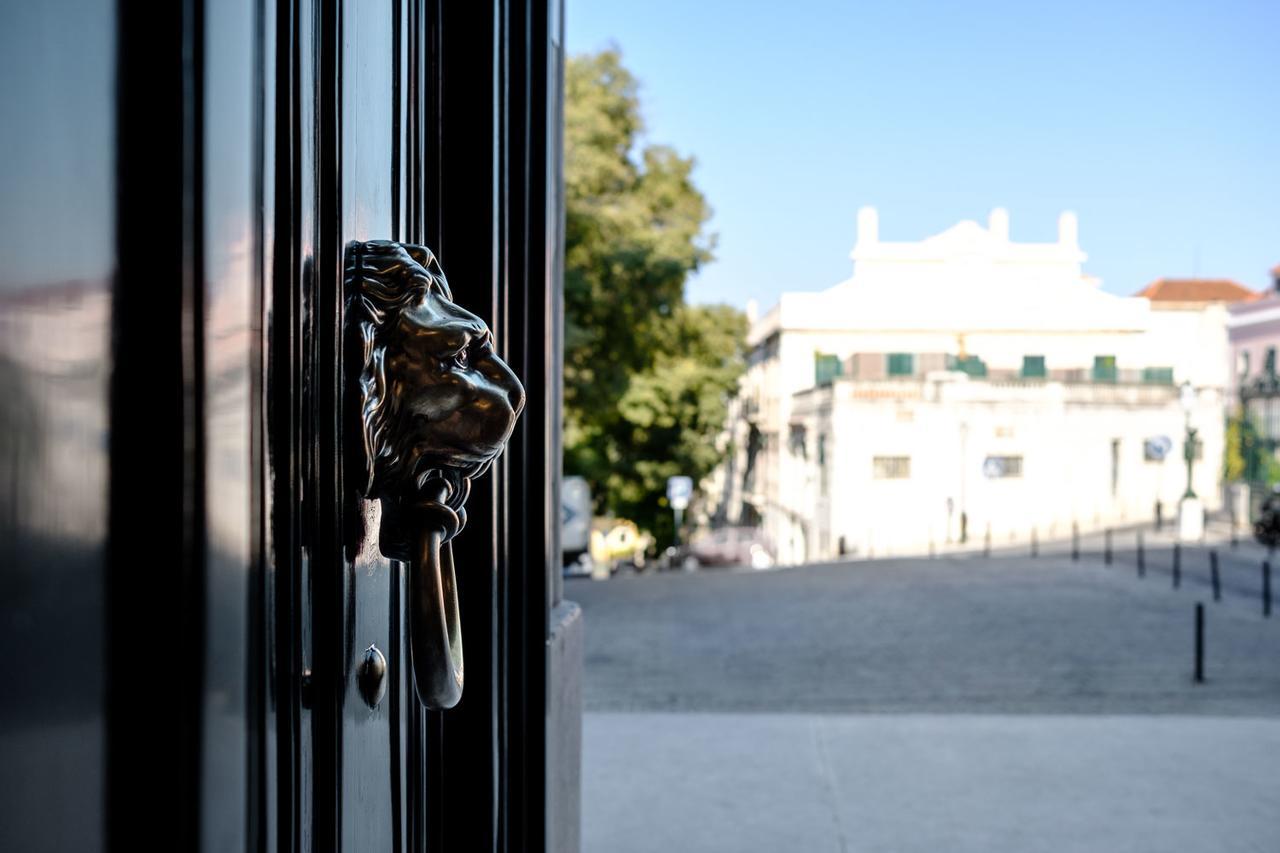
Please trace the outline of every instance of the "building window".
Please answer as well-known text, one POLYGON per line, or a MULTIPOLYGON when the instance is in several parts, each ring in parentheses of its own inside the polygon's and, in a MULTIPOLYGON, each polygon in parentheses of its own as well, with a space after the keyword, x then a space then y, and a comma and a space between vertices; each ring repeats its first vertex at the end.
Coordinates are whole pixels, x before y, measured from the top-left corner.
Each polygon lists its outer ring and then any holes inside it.
POLYGON ((1045 358, 1043 355, 1024 355, 1022 364, 1021 377, 1031 379, 1042 379, 1047 377, 1045 358))
POLYGON ((794 455, 807 459, 806 434, 806 430, 803 424, 791 424, 788 439, 788 445, 790 452, 794 455))
POLYGON ((1149 367, 1144 369, 1142 379, 1145 384, 1168 385, 1173 385, 1173 367, 1149 367))
POLYGON ((892 377, 895 376, 912 376, 914 373, 914 355, 910 353, 889 353, 887 356, 887 374, 892 377))
POLYGON ((778 333, 774 333, 764 341, 756 345, 748 355, 748 365, 753 366, 767 362, 777 358, 779 351, 779 345, 780 337, 778 333))
POLYGON ((1092 373, 1093 381, 1112 383, 1116 382, 1118 373, 1115 355, 1095 355, 1092 373))
POLYGON ((905 479, 910 477, 910 456, 875 456, 873 460, 873 479, 905 479))
POLYGON ((1247 378, 1250 368, 1250 352, 1247 350, 1242 350, 1239 355, 1238 371, 1241 378, 1247 378))
POLYGON ((835 379, 842 375, 842 364, 838 356, 824 353, 815 353, 814 357, 815 363, 815 386, 822 387, 832 384, 835 379))
POLYGON ((1271 377, 1276 375, 1276 347, 1272 346, 1267 348, 1265 352, 1265 358, 1264 369, 1266 377, 1271 377))
POLYGON ((983 465, 983 474, 990 479, 1018 478, 1022 477, 1023 457, 1019 455, 1013 456, 994 456, 986 456, 983 465))

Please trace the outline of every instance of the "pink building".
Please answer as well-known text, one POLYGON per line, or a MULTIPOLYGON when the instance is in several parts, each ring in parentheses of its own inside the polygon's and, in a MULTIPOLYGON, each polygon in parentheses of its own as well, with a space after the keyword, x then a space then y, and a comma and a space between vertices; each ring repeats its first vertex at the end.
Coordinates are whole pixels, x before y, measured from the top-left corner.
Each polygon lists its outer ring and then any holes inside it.
POLYGON ((1277 362, 1277 353, 1280 349, 1280 264, 1271 270, 1272 288, 1248 301, 1237 302, 1229 306, 1227 323, 1232 366, 1227 399, 1233 410, 1238 403, 1240 382, 1254 383, 1259 379, 1277 375, 1280 371, 1277 362))

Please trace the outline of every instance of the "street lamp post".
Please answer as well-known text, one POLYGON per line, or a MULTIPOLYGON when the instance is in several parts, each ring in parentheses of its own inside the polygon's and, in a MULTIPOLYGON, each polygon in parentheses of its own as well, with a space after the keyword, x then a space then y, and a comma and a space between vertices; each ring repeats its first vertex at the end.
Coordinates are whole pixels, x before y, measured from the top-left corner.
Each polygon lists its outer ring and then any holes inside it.
POLYGON ((1197 400, 1197 392, 1189 381, 1185 381, 1181 384, 1179 401, 1184 413, 1185 427, 1184 455, 1187 471, 1187 485, 1179 505, 1179 539, 1185 542, 1198 541, 1203 538, 1204 529, 1204 515, 1203 504, 1195 493, 1193 486, 1193 467, 1198 447, 1197 431, 1191 424, 1191 416, 1197 400))
POLYGON ((1186 429, 1186 438, 1184 444, 1184 454, 1187 470, 1187 487, 1183 499, 1193 499, 1197 498, 1193 488, 1192 479, 1193 464, 1198 448, 1197 430, 1189 425, 1186 429))

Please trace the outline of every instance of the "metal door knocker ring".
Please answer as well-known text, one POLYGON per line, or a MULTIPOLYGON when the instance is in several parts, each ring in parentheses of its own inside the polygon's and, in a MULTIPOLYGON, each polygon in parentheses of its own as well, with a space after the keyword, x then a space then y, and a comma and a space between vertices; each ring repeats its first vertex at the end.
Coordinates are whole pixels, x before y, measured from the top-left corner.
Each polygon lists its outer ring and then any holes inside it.
POLYGON ((418 245, 375 241, 349 244, 346 255, 347 361, 349 372, 349 424, 362 445, 353 452, 353 473, 363 497, 383 504, 378 546, 383 556, 409 564, 408 621, 414 681, 419 699, 430 709, 452 708, 461 698, 464 677, 461 626, 451 541, 466 525, 465 505, 473 478, 481 476, 504 449, 524 404, 524 389, 515 375, 495 352, 490 331, 481 319, 455 304, 443 272, 431 251, 418 245))

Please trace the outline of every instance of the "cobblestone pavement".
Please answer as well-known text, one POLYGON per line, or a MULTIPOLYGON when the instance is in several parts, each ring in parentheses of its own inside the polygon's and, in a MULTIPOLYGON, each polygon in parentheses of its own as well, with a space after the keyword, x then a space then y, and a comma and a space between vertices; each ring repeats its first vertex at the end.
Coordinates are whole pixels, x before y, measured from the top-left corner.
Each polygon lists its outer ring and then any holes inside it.
POLYGON ((1280 712, 1280 614, 1264 620, 1260 600, 1262 549, 1249 545, 1219 548, 1224 600, 1212 601, 1206 548, 1183 548, 1180 587, 1172 587, 1172 546, 1151 536, 1144 544, 1145 577, 1138 577, 1135 530, 1114 537, 1112 565, 1104 564, 1101 536, 1087 537, 1078 563, 1058 544, 1032 559, 1026 549, 928 559, 885 559, 756 572, 716 570, 569 581, 565 596, 583 605, 587 635, 585 699, 587 711, 916 712, 929 713, 1274 715, 1280 712), (1193 684, 1193 607, 1202 600, 1207 608, 1206 684, 1193 684))

